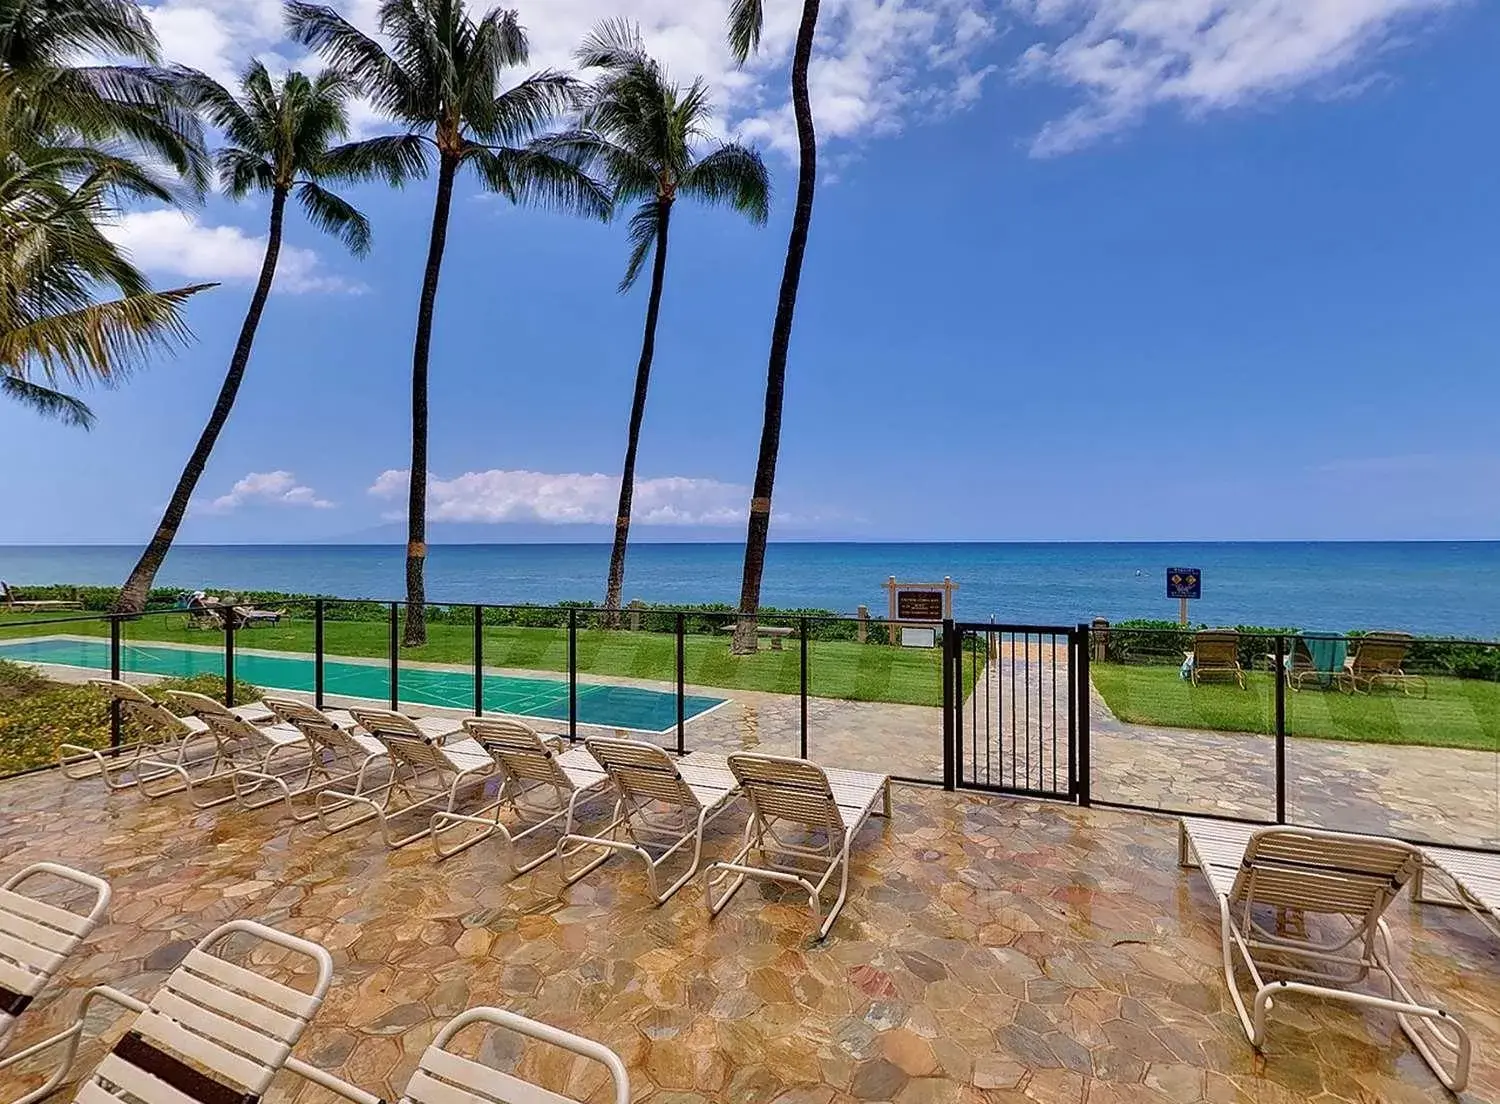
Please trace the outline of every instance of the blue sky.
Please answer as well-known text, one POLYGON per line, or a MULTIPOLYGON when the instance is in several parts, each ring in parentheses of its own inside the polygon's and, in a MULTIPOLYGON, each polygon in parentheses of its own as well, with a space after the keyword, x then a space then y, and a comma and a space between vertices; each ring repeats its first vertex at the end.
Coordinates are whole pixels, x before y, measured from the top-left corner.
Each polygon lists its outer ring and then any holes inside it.
MULTIPOLYGON (((1500 398, 1500 148, 1493 139, 1500 9, 1468 0, 827 0, 816 89, 825 160, 790 361, 775 532, 781 538, 1034 539, 1500 538, 1500 450, 1493 431, 1500 398)), ((432 511, 437 539, 595 539, 612 512, 646 289, 618 296, 625 229, 507 207, 468 182, 457 205, 438 308, 432 383, 432 511)), ((431 201, 431 183, 349 192, 374 221, 374 255, 359 264, 297 219, 238 406, 206 474, 182 539, 200 542, 396 539, 406 456, 411 332, 431 201)), ((631 15, 680 78, 704 71, 716 83, 723 127, 763 146, 778 187, 770 226, 755 228, 729 214, 678 207, 641 461, 640 539, 740 539, 760 426, 766 350, 793 189, 783 71, 797 5, 769 2, 766 58, 737 74, 722 55, 722 1, 558 0, 520 5, 538 64, 558 63, 595 18, 631 15)), ((258 264, 265 205, 213 200, 192 218, 138 211, 118 231, 159 281, 223 280, 190 307, 196 342, 113 391, 89 394, 100 424, 87 435, 0 405, 0 460, 6 473, 0 542, 144 540, 214 399, 258 264)), ((251 53, 299 64, 268 0, 168 0, 151 11, 172 57, 226 76, 251 53)), ((368 21, 368 0, 345 7, 368 21)))

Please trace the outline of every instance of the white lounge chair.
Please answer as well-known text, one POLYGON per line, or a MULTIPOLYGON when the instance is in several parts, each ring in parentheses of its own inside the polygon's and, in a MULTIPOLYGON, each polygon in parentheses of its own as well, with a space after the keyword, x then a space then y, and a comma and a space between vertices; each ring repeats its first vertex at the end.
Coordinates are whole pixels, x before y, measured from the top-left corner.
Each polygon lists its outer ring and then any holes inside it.
POLYGON ((434 834, 434 812, 454 813, 464 790, 476 788, 497 771, 495 762, 484 748, 463 733, 459 721, 433 717, 414 719, 389 710, 357 708, 350 711, 359 725, 387 748, 391 765, 389 781, 383 787, 358 793, 332 788, 324 789, 317 797, 318 817, 324 827, 334 831, 349 825, 338 822, 334 815, 343 807, 361 807, 360 820, 377 819, 387 846, 396 849, 434 834), (400 836, 394 831, 392 821, 418 816, 419 828, 400 836))
POLYGON ((133 685, 121 680, 93 677, 87 684, 105 694, 120 713, 122 727, 138 737, 115 748, 95 748, 67 743, 58 744, 58 763, 65 777, 77 781, 101 778, 110 790, 134 789, 140 761, 147 758, 182 764, 213 756, 214 748, 206 723, 195 717, 180 717, 133 685))
POLYGON ((69 1074, 91 1005, 97 998, 106 1000, 138 1014, 128 1030, 80 1086, 73 1100, 79 1104, 213 1104, 220 1101, 257 1101, 280 1071, 287 1069, 336 1092, 348 1086, 289 1055, 324 1000, 332 977, 332 959, 323 947, 244 919, 226 922, 198 942, 148 1003, 109 986, 96 986, 86 993, 77 1021, 66 1030, 17 1054, 26 1058, 59 1043, 66 1045, 64 1060, 45 1084, 21 1097, 15 1104, 33 1104, 49 1095, 69 1074), (280 963, 289 955, 311 959, 315 970, 311 992, 299 990, 212 952, 235 935, 272 946, 268 960, 280 963))
MULTIPOLYGON (((315 801, 299 812, 293 798, 352 782, 352 794, 364 795, 374 788, 369 781, 372 775, 384 780, 389 769, 389 755, 385 745, 359 728, 351 713, 342 710, 324 711, 293 698, 267 694, 263 701, 279 721, 298 730, 313 749, 315 779, 309 789, 294 795, 282 780, 273 776, 262 779, 269 785, 282 791, 290 813, 297 822, 304 823, 319 817, 315 801)), ((339 831, 361 822, 360 818, 338 824, 339 831)))
POLYGON ((1421 869, 1422 856, 1414 846, 1394 840, 1298 828, 1269 828, 1184 817, 1180 822, 1179 863, 1200 867, 1219 902, 1225 979, 1247 1037, 1256 1049, 1265 1043, 1267 1015, 1283 994, 1308 993, 1394 1013, 1405 1034, 1445 1087, 1458 1093, 1467 1083, 1471 1044, 1465 1027, 1443 1008, 1420 1003, 1393 971, 1389 929, 1381 916, 1403 888, 1421 869), (1266 909, 1291 909, 1306 915, 1343 918, 1350 930, 1328 938, 1270 929, 1264 924, 1266 909), (1248 1010, 1235 976, 1236 958, 1245 966, 1255 990, 1248 1010), (1349 990, 1373 974, 1385 980, 1389 997, 1349 990), (1301 980, 1264 980, 1263 971, 1301 980), (1453 1063, 1450 1070, 1439 1057, 1439 1050, 1453 1063))
POLYGON ((230 716, 253 724, 262 725, 275 723, 274 714, 264 702, 260 701, 229 707, 209 696, 187 691, 168 691, 168 696, 182 705, 191 709, 193 715, 205 720, 211 715, 230 716))
POLYGON ((697 873, 701 860, 705 826, 728 809, 739 792, 738 783, 722 757, 695 753, 675 762, 656 745, 613 738, 589 738, 584 745, 609 777, 617 797, 611 822, 595 835, 566 834, 559 854, 566 884, 574 883, 606 862, 615 851, 635 855, 645 864, 649 892, 658 904, 664 903, 697 873), (658 891, 657 871, 667 860, 691 842, 693 851, 686 871, 664 890, 658 891), (605 852, 574 871, 568 872, 566 858, 594 847, 605 852), (665 849, 654 857, 647 845, 665 849))
POLYGON ((819 937, 826 937, 845 902, 848 889, 850 848, 857 833, 871 815, 891 817, 890 776, 867 772, 828 770, 806 760, 776 756, 739 753, 728 756, 728 765, 749 801, 750 811, 742 848, 733 858, 709 864, 703 872, 704 896, 711 916, 718 914, 749 877, 800 886, 808 895, 815 922, 820 920, 819 937), (838 896, 824 917, 822 913, 821 894, 837 871, 840 875, 838 896), (790 829, 812 838, 794 841, 781 834, 790 829), (726 880, 729 884, 716 899, 713 890, 726 880))
POLYGON ((1422 903, 1464 907, 1493 933, 1500 937, 1500 853, 1429 847, 1420 848, 1426 862, 1413 884, 1413 900, 1422 903), (1433 896, 1427 893, 1428 871, 1436 871, 1450 887, 1451 896, 1433 896))
POLYGON ((495 801, 471 814, 440 812, 433 815, 433 838, 439 858, 448 858, 496 834, 502 838, 507 866, 513 875, 525 874, 561 852, 563 838, 572 833, 578 804, 607 790, 609 778, 585 748, 564 749, 558 737, 544 738, 526 724, 505 717, 471 718, 463 722, 464 731, 492 757, 502 777, 495 801), (563 818, 564 823, 558 842, 544 853, 518 865, 515 859, 515 844, 563 818), (456 843, 445 843, 445 836, 467 824, 483 828, 456 843), (514 831, 502 822, 502 813, 508 813, 524 827, 514 831))
POLYGON ((311 781, 313 749, 301 732, 289 725, 253 723, 202 694, 173 690, 167 696, 204 722, 215 745, 215 753, 207 759, 188 763, 142 758, 137 786, 150 799, 185 790, 196 808, 207 809, 237 799, 245 808, 259 808, 283 798, 288 792, 303 793, 311 781), (200 791, 227 782, 229 787, 223 795, 205 798, 200 791), (273 776, 281 780, 279 790, 273 793, 265 780, 273 776), (293 788, 283 780, 299 777, 293 788), (164 779, 174 779, 165 789, 161 784, 164 779))
MULTIPOLYGON (((0 884, 0 1052, 12 1034, 20 1017, 65 962, 97 926, 107 910, 111 894, 109 884, 97 877, 54 862, 38 862, 21 869, 0 884), (35 889, 28 893, 28 884, 45 886, 49 879, 62 879, 91 892, 84 911, 55 904, 41 898, 35 889)), ((17 1059, 0 1060, 1 1071, 17 1059)))

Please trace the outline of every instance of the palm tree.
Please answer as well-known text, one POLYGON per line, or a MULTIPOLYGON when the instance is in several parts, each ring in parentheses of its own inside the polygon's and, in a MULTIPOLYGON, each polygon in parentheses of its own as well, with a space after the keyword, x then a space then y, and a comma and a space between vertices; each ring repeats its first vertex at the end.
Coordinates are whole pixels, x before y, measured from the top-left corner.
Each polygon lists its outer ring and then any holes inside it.
POLYGON ((679 194, 711 204, 727 204, 762 225, 767 220, 770 185, 766 168, 755 150, 727 142, 699 158, 697 146, 708 137, 706 126, 712 111, 705 82, 699 77, 685 90, 670 82, 661 65, 646 54, 637 28, 620 19, 599 24, 574 55, 581 68, 601 70, 581 117, 580 130, 557 138, 556 144, 597 167, 611 186, 615 201, 637 203, 629 223, 630 255, 620 292, 631 289, 648 259, 654 256, 643 339, 637 367, 605 601, 607 623, 618 624, 640 432, 644 416, 666 268, 669 221, 679 194))
MULTIPOLYGON (((756 615, 759 605, 780 439, 787 361, 801 271, 810 229, 816 178, 816 142, 809 95, 808 74, 821 0, 804 0, 791 68, 791 94, 799 148, 796 197, 771 340, 761 438, 750 504, 738 620, 731 645, 734 654, 748 654, 757 651, 756 615)), ((743 64, 758 47, 763 23, 763 0, 731 0, 728 38, 733 55, 743 64)))
POLYGON ((239 98, 202 73, 181 68, 174 73, 174 86, 224 135, 226 143, 215 156, 222 189, 228 197, 239 200, 252 192, 270 195, 269 231, 261 268, 218 398, 168 502, 159 525, 123 587, 115 608, 121 612, 141 612, 218 438, 229 417, 250 358, 255 337, 275 276, 282 243, 286 205, 293 195, 309 220, 319 229, 337 236, 356 257, 368 253, 371 232, 365 216, 321 183, 371 172, 372 158, 362 143, 331 145, 348 134, 347 102, 355 90, 350 79, 330 68, 311 78, 294 70, 278 83, 258 60, 250 64, 241 76, 239 98))
POLYGON ((516 203, 532 203, 607 219, 611 206, 608 191, 568 159, 539 148, 534 140, 560 113, 577 105, 578 83, 564 74, 542 70, 504 89, 502 75, 528 61, 528 41, 514 11, 492 10, 475 20, 462 0, 381 0, 378 27, 392 44, 389 52, 329 7, 293 0, 286 7, 291 37, 322 52, 334 66, 349 76, 382 113, 408 128, 405 134, 372 141, 372 150, 401 172, 392 182, 425 175, 430 153, 437 154, 437 182, 428 251, 418 307, 412 370, 412 442, 409 481, 405 645, 416 646, 426 642, 424 577, 428 426, 428 375, 433 316, 456 179, 464 166, 473 167, 484 187, 516 203))

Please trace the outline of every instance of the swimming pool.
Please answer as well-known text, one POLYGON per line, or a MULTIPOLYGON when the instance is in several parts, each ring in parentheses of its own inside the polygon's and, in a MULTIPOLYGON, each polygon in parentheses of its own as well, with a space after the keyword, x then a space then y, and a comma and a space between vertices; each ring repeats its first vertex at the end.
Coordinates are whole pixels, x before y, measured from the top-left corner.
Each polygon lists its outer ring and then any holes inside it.
MULTIPOLYGON (((627 686, 578 682, 577 689, 578 724, 659 734, 676 726, 678 701, 673 693, 627 686)), ((485 711, 567 722, 569 713, 568 684, 565 679, 488 674, 483 675, 485 711)), ((127 673, 175 677, 223 673, 223 652, 155 643, 127 643, 121 645, 121 671, 127 673)), ((38 639, 0 642, 0 660, 109 671, 109 643, 97 639, 56 636, 38 639)), ((471 672, 404 666, 398 672, 398 698, 403 702, 472 711, 474 698, 471 672)), ((235 678, 269 689, 308 692, 314 691, 314 665, 312 657, 235 651, 235 678)), ((389 702, 389 668, 384 664, 324 659, 325 695, 389 702)), ((689 695, 684 698, 684 718, 690 720, 723 704, 725 699, 689 695)))

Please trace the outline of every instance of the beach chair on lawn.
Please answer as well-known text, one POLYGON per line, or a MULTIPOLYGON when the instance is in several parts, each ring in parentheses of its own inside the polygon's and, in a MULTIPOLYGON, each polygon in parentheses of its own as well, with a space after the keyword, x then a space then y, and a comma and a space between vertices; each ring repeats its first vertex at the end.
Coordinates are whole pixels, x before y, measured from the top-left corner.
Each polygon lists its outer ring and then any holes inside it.
POLYGON ((147 759, 162 760, 180 765, 214 755, 214 745, 206 724, 195 717, 180 717, 132 684, 116 679, 92 678, 86 684, 103 693, 119 711, 122 727, 138 737, 117 747, 95 748, 67 743, 58 744, 58 762, 63 775, 71 780, 103 779, 110 790, 134 789, 141 761, 147 759))
POLYGON ((502 777, 495 801, 471 814, 440 812, 433 815, 433 838, 439 858, 447 858, 497 834, 503 841, 507 866, 513 875, 525 874, 561 852, 563 838, 572 833, 579 803, 608 791, 609 778, 585 747, 564 750, 559 737, 542 737, 528 725, 509 718, 471 718, 463 722, 464 731, 492 757, 502 777), (515 860, 515 844, 560 821, 564 822, 556 845, 520 865, 515 860), (483 829, 456 842, 447 842, 444 837, 461 829, 466 824, 483 829), (521 826, 518 831, 507 827, 501 817, 507 813, 521 826))
POLYGON ((1190 677, 1193 685, 1198 685, 1210 678, 1228 678, 1234 680, 1241 689, 1246 689, 1246 684, 1239 657, 1239 633, 1231 629, 1207 629, 1194 633, 1192 651, 1185 655, 1190 661, 1190 677))
POLYGON ((615 738, 591 738, 584 741, 588 751, 608 775, 617 798, 610 823, 596 835, 566 834, 558 851, 566 884, 572 884, 596 869, 617 852, 635 855, 645 864, 649 892, 658 904, 664 903, 699 871, 706 825, 727 810, 739 792, 739 783, 722 758, 697 752, 675 762, 657 745, 615 738), (686 872, 664 890, 659 891, 657 874, 663 863, 689 844, 693 847, 686 872), (596 847, 604 852, 570 873, 567 858, 596 847), (655 858, 649 848, 661 849, 655 858))
POLYGON ((718 914, 749 877, 798 886, 807 893, 820 938, 827 936, 847 897, 850 849, 855 836, 871 815, 891 817, 890 776, 874 773, 825 769, 809 761, 787 757, 742 753, 729 755, 728 765, 750 803, 750 817, 745 830, 743 847, 733 858, 709 864, 703 871, 704 896, 711 917, 718 914), (824 917, 821 896, 836 872, 840 875, 838 895, 824 917), (727 888, 716 898, 714 888, 727 881, 727 888), (800 832, 804 839, 788 839, 786 832, 800 832))
MULTIPOLYGON (((0 1054, 11 1036, 19 1019, 64 963, 94 930, 107 910, 111 894, 109 885, 98 877, 52 862, 39 862, 27 866, 0 883, 0 1054), (90 893, 82 909, 59 906, 41 898, 41 890, 55 880, 70 882, 90 893)), ((19 1059, 0 1059, 0 1072, 19 1059)))
POLYGON ((1402 669, 1414 640, 1409 633, 1381 632, 1354 638, 1340 678, 1340 686, 1346 686, 1353 692, 1370 692, 1378 682, 1401 689, 1403 693, 1409 695, 1413 686, 1419 686, 1422 698, 1428 695, 1428 682, 1423 676, 1408 674, 1402 669))
POLYGON ((1412 845, 1388 839, 1287 827, 1261 828, 1228 822, 1184 817, 1180 822, 1179 863, 1198 866, 1210 884, 1219 904, 1224 976, 1249 1043, 1258 1049, 1265 1043, 1267 1014, 1284 995, 1306 993, 1394 1013, 1402 1030, 1445 1087, 1457 1093, 1466 1085, 1472 1044, 1463 1025, 1442 1008, 1420 1003, 1393 970, 1390 931, 1382 917, 1389 905, 1422 868, 1422 854, 1412 845), (1349 930, 1327 938, 1266 927, 1266 910, 1294 910, 1306 916, 1339 918, 1349 930), (1245 968, 1255 990, 1248 1010, 1235 975, 1236 960, 1245 968), (1385 982, 1388 997, 1349 989, 1373 975, 1385 982), (1281 974, 1284 978, 1267 982, 1263 973, 1281 974))
MULTIPOLYGON (((384 744, 359 729, 352 715, 344 710, 323 711, 294 698, 268 694, 263 701, 278 721, 299 731, 312 749, 314 776, 306 790, 292 795, 282 781, 275 778, 265 779, 266 784, 281 789, 291 815, 300 824, 318 817, 316 803, 309 803, 300 812, 293 798, 316 793, 329 787, 352 784, 352 793, 362 794, 371 789, 371 775, 383 779, 389 767, 389 756, 384 744)), ((247 781, 252 780, 253 772, 244 770, 241 774, 247 781)))
POLYGON ((148 1002, 105 985, 88 990, 77 1021, 64 1031, 19 1053, 16 1058, 33 1055, 58 1044, 65 1045, 64 1060, 45 1084, 21 1097, 15 1104, 34 1104, 47 1096, 67 1077, 76 1055, 91 1004, 102 999, 138 1014, 127 1031, 80 1085, 73 1100, 79 1104, 253 1104, 263 1096, 277 1074, 285 1070, 364 1104, 377 1099, 352 1089, 338 1079, 292 1057, 291 1051, 324 1001, 332 979, 332 959, 323 947, 248 920, 231 920, 212 931, 193 948, 148 1002), (233 937, 256 941, 268 961, 282 962, 290 956, 310 960, 314 968, 311 991, 302 991, 216 953, 233 937))
POLYGON ((434 834, 437 813, 454 813, 465 791, 481 787, 497 770, 495 761, 483 747, 463 733, 460 721, 435 717, 414 719, 394 711, 355 707, 351 712, 357 723, 385 747, 390 758, 390 777, 384 786, 359 793, 325 787, 316 797, 318 821, 331 832, 350 826, 347 818, 340 819, 335 815, 344 808, 359 808, 358 821, 377 819, 387 846, 394 850, 434 834), (416 817, 418 829, 398 835, 392 821, 416 817))
POLYGON ((143 758, 137 788, 150 799, 185 790, 195 807, 205 810, 237 799, 244 808, 256 809, 307 790, 313 770, 313 747, 295 727, 278 724, 254 724, 205 695, 177 690, 167 692, 170 699, 205 723, 215 746, 213 755, 189 763, 143 758), (202 790, 228 782, 228 791, 221 796, 203 797, 202 790), (297 779, 294 785, 288 785, 287 779, 297 779), (161 782, 171 780, 165 788, 161 782))
POLYGON ((81 602, 76 600, 23 600, 7 582, 0 580, 0 601, 6 609, 16 612, 35 612, 80 611, 83 607, 81 602))
POLYGON ((1500 938, 1500 854, 1428 846, 1420 848, 1425 861, 1413 884, 1413 900, 1419 903, 1464 907, 1491 932, 1500 938), (1427 883, 1430 873, 1437 873, 1450 893, 1444 896, 1429 895, 1427 883))

